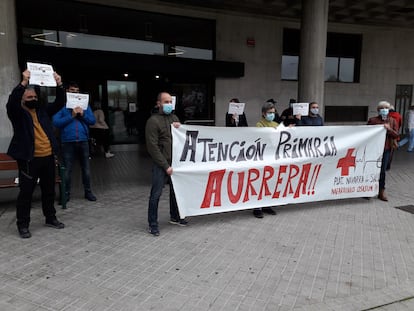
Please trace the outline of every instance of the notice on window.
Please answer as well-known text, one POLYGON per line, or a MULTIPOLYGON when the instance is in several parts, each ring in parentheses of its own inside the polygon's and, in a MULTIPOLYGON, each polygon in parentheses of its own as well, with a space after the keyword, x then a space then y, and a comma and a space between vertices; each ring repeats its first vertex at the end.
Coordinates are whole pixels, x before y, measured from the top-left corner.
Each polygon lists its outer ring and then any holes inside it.
POLYGON ((51 65, 36 63, 27 62, 27 69, 30 71, 30 75, 29 84, 36 85, 51 87, 55 87, 56 85, 56 81, 53 75, 54 71, 52 66, 51 65))
POLYGON ((67 102, 66 103, 66 108, 70 108, 73 109, 77 107, 81 107, 84 111, 85 110, 88 108, 89 98, 89 94, 73 93, 66 93, 67 102))
POLYGON ((302 116, 308 116, 309 112, 309 103, 293 103, 292 105, 293 111, 293 115, 297 115, 299 114, 302 116))
POLYGON ((232 114, 242 115, 244 111, 245 105, 245 103, 238 103, 230 102, 229 105, 228 109, 228 113, 234 115, 232 114))

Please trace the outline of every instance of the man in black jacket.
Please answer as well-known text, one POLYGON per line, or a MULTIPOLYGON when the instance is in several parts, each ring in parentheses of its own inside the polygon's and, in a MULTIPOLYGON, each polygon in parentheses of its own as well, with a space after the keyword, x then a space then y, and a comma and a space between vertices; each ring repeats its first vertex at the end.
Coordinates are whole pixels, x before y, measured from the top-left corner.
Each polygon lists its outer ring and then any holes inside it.
POLYGON ((44 225, 59 229, 64 228, 64 224, 57 220, 54 206, 55 192, 55 155, 59 152, 50 117, 64 106, 64 91, 59 74, 53 73, 57 84, 55 102, 46 106, 39 103, 37 94, 34 88, 28 85, 30 77, 30 70, 25 70, 22 74, 22 81, 15 87, 10 95, 6 106, 8 116, 12 124, 14 133, 7 153, 17 161, 19 173, 19 186, 20 190, 17 198, 16 207, 17 228, 21 238, 30 238, 31 234, 29 230, 32 195, 38 180, 41 188, 42 210, 46 220, 44 225))

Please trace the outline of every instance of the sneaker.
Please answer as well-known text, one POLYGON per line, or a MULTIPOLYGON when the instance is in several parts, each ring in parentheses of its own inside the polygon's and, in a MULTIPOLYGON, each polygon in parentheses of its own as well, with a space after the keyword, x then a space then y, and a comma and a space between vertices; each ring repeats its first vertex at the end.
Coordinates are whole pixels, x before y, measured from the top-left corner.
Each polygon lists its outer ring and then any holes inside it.
POLYGON ((263 213, 261 209, 254 209, 253 212, 254 217, 258 218, 262 218, 264 217, 263 213))
POLYGON ((157 228, 153 228, 149 227, 148 230, 149 233, 154 236, 159 236, 160 234, 159 230, 157 228))
POLYGON ((20 237, 24 239, 32 237, 31 236, 31 234, 28 228, 18 228, 18 230, 20 237))
POLYGON ((110 152, 106 152, 105 154, 105 158, 110 158, 115 157, 113 156, 115 155, 110 152))
POLYGON ((181 219, 179 220, 171 218, 169 222, 171 224, 182 226, 186 226, 188 225, 188 221, 184 220, 186 219, 181 219))
POLYGON ((85 198, 90 201, 96 201, 97 199, 95 195, 90 191, 86 192, 85 193, 85 198))
POLYGON ((46 226, 51 227, 57 229, 62 229, 66 226, 64 224, 60 222, 56 219, 52 219, 54 220, 46 220, 45 225, 46 226))
POLYGON ((265 207, 261 209, 263 210, 262 211, 265 213, 272 215, 276 215, 276 211, 275 211, 270 207, 265 207))

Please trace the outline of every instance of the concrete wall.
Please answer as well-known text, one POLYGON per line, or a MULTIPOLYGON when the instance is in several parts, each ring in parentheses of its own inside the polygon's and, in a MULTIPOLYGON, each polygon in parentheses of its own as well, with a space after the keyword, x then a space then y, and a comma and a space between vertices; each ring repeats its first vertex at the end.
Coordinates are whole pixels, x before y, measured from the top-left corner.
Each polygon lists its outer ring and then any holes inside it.
POLYGON ((6 152, 12 133, 12 128, 6 113, 6 103, 10 92, 13 88, 20 81, 20 76, 17 64, 17 45, 16 28, 14 4, 14 0, 2 0, 0 3, 0 152, 6 152))
MULTIPOLYGON (((297 98, 297 81, 281 81, 282 32, 285 27, 299 27, 299 22, 230 13, 226 14, 212 10, 198 11, 175 6, 160 6, 150 1, 122 1, 92 0, 90 2, 178 15, 215 19, 217 32, 216 49, 217 60, 236 61, 245 62, 245 76, 237 79, 224 79, 220 78, 216 80, 216 125, 224 126, 224 116, 227 110, 229 99, 235 97, 247 103, 246 110, 249 125, 253 127, 260 117, 261 106, 266 99, 273 98, 278 101, 277 109, 280 113, 286 108, 289 98, 297 98), (255 38, 255 47, 249 47, 246 43, 247 38, 255 38)), ((395 98, 395 89, 397 84, 414 84, 414 58, 412 54, 414 47, 414 30, 406 30, 366 26, 344 25, 328 25, 328 31, 351 33, 361 33, 363 37, 360 83, 325 83, 325 105, 369 105, 369 116, 375 115, 377 101, 384 99, 393 103, 395 98)), ((7 28, 6 36, 0 35, 0 130, 0 152, 5 150, 4 143, 8 141, 11 132, 9 123, 5 115, 5 104, 9 92, 20 78, 17 67, 13 0, 2 0, 0 4, 0 32, 7 28)))

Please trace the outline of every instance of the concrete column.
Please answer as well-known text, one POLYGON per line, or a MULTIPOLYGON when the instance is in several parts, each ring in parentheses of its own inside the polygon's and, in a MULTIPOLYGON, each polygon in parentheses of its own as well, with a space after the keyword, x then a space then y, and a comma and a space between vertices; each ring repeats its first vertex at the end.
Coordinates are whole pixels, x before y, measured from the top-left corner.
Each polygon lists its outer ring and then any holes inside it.
POLYGON ((326 51, 327 31, 328 20, 329 0, 302 0, 302 8, 300 54, 299 70, 298 93, 298 102, 308 102, 315 101, 319 103, 321 112, 323 111, 324 99, 324 72, 326 51))
POLYGON ((6 113, 6 105, 10 91, 18 84, 21 77, 18 66, 17 51, 17 32, 15 8, 15 0, 1 0, 0 3, 0 152, 6 152, 12 135, 12 128, 6 113))

